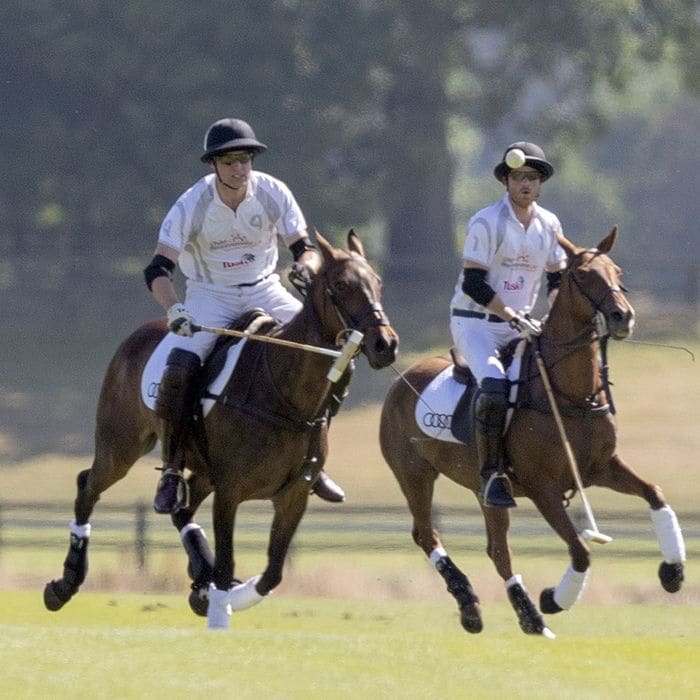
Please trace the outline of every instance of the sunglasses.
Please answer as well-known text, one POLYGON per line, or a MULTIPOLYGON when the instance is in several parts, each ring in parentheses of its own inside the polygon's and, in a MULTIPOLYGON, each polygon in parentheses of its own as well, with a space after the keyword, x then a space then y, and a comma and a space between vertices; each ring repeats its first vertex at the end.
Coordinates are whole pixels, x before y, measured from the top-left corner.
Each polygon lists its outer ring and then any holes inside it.
POLYGON ((535 171, 511 171, 507 176, 517 182, 520 182, 524 180, 533 181, 540 180, 542 176, 539 172, 535 171))
POLYGON ((254 154, 250 152, 239 152, 237 153, 227 153, 223 155, 215 157, 215 160, 222 165, 229 166, 235 163, 240 163, 244 164, 253 161, 254 154))

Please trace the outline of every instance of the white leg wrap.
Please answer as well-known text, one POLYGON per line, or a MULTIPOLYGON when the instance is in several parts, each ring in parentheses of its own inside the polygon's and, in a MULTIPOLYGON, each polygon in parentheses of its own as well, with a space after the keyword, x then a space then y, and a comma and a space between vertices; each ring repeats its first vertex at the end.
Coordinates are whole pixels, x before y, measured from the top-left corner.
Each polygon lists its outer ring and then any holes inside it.
POLYGON ((70 532, 74 535, 79 538, 89 538, 91 531, 91 526, 89 522, 83 525, 78 526, 74 520, 70 522, 70 532))
POLYGON ((685 545, 680 527, 675 513, 668 505, 658 510, 650 510, 651 518, 655 528, 661 552, 664 559, 668 564, 679 563, 684 563, 686 559, 686 554, 685 545))
POLYGON ((431 562, 434 566, 437 566, 438 561, 442 558, 447 556, 447 552, 441 547, 436 547, 431 553, 429 558, 431 562))
POLYGON ((555 603, 563 610, 568 610, 577 602, 586 584, 589 574, 589 569, 584 572, 575 571, 570 564, 562 579, 554 591, 553 596, 555 603))
POLYGON ((182 541, 184 542, 185 537, 187 533, 193 530, 200 530, 205 538, 206 540, 206 536, 204 532, 202 527, 196 523, 189 523, 180 530, 180 536, 182 541))
POLYGON ((522 586, 523 585, 522 580, 522 576, 519 574, 515 574, 504 583, 507 590, 514 585, 518 584, 522 586))
POLYGON ((230 591, 226 590, 219 590, 212 584, 210 584, 209 592, 208 615, 208 629, 229 629, 229 620, 232 610, 229 599, 230 595, 230 591))
POLYGON ((243 610, 251 607, 262 601, 265 596, 260 595, 257 591, 255 587, 261 576, 259 575, 251 578, 247 581, 234 587, 230 592, 230 601, 232 610, 237 611, 243 610))

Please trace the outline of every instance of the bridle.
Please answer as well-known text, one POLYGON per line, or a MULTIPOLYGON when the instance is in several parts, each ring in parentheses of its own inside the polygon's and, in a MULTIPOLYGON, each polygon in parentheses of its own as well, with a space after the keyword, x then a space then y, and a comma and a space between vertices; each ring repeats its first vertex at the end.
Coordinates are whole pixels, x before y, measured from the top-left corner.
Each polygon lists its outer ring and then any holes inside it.
MULTIPOLYGON (((579 293, 590 305, 593 313, 592 322, 573 337, 563 340, 548 339, 553 346, 564 347, 569 346, 570 350, 546 366, 547 371, 583 347, 587 346, 594 342, 598 342, 600 353, 600 361, 599 365, 601 382, 600 390, 604 391, 611 413, 615 413, 614 403, 611 394, 608 374, 607 347, 609 336, 607 329, 607 323, 602 307, 608 297, 617 292, 627 292, 626 288, 620 284, 608 283, 602 294, 596 299, 583 285, 576 274, 579 266, 572 264, 569 269, 569 278, 579 293), (591 339, 591 332, 595 334, 591 339)), ((537 354, 541 349, 541 336, 535 339, 537 354)), ((585 252, 597 254, 601 251, 595 249, 581 252, 578 257, 582 257, 585 252)), ((557 393, 566 397, 567 393, 557 387, 557 393)))
MULTIPOLYGON (((607 297, 617 292, 627 292, 628 290, 623 286, 619 284, 608 284, 602 296, 596 301, 581 284, 576 275, 577 265, 575 269, 570 269, 570 277, 580 293, 592 306, 594 313, 599 312, 603 313, 601 308, 607 297)), ((599 251, 595 250, 585 251, 586 252, 591 252, 595 254, 599 254, 599 251)), ((582 257, 583 253, 580 254, 582 257)))
MULTIPOLYGON (((363 333, 369 328, 383 326, 387 327, 391 325, 381 303, 372 300, 356 314, 350 313, 342 299, 333 289, 328 275, 328 271, 324 269, 322 276, 324 298, 328 299, 341 325, 341 330, 336 336, 336 344, 339 344, 340 337, 347 334, 352 330, 357 330, 363 333)), ((317 318, 318 312, 310 313, 314 306, 312 302, 308 307, 311 318, 311 324, 317 339, 321 336, 317 318)))

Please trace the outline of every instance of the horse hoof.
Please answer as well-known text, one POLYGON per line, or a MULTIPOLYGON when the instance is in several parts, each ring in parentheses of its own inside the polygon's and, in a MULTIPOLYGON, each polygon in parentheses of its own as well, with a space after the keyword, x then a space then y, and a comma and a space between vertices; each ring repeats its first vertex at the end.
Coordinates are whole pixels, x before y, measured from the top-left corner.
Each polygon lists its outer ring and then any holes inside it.
POLYGON ((684 567, 682 563, 672 563, 662 562, 659 568, 658 575, 663 588, 668 592, 673 593, 678 592, 681 588, 684 577, 684 567))
POLYGON ((60 581, 53 580, 46 584, 44 591, 44 604, 48 611, 58 611, 69 601, 73 593, 65 589, 65 586, 62 586, 60 581))
MULTIPOLYGON (((191 589, 188 600, 191 610, 197 615, 203 617, 208 617, 209 593, 209 582, 202 584, 193 583, 191 589)), ((234 577, 232 580, 231 588, 242 583, 242 581, 234 577)))
POLYGON ((465 605, 460 608, 460 618, 462 627, 468 632, 473 634, 480 633, 483 629, 483 622, 480 613, 480 608, 478 604, 472 604, 470 605, 465 605))
POLYGON ((555 614, 563 611, 563 609, 558 605, 554 599, 554 587, 548 588, 542 590, 540 596, 540 604, 539 606, 542 613, 547 614, 555 614))
POLYGON ((188 600, 191 610, 197 615, 203 617, 207 617, 208 613, 209 598, 208 593, 209 586, 207 585, 201 587, 199 586, 193 585, 188 600))

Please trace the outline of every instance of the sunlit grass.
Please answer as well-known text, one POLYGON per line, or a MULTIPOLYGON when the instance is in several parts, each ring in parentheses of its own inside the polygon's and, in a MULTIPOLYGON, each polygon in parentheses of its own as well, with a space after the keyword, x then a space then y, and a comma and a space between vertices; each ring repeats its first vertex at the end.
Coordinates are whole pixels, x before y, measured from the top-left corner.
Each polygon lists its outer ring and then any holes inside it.
POLYGON ((661 606, 597 606, 576 609, 550 619, 559 637, 553 641, 524 635, 518 628, 512 609, 505 603, 491 605, 484 611, 485 629, 479 636, 462 631, 455 611, 435 602, 377 601, 272 597, 254 608, 234 615, 228 632, 208 632, 204 619, 193 616, 176 596, 161 595, 85 594, 58 613, 45 612, 35 592, 3 594, 0 605, 0 655, 3 660, 3 692, 11 698, 203 698, 212 696, 251 698, 558 698, 665 698, 671 684, 674 698, 696 698, 700 680, 697 655, 700 650, 700 611, 661 606))

